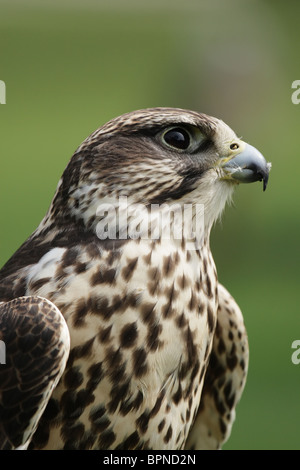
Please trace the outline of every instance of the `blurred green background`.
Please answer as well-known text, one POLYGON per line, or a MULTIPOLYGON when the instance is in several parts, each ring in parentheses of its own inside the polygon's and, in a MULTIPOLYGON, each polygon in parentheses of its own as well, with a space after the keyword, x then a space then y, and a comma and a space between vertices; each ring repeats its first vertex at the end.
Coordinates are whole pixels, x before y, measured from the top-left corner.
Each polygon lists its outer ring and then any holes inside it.
POLYGON ((299 50, 300 30, 299 25, 300 3, 292 1, 200 0, 139 0, 84 0, 0 1, 0 79, 6 82, 6 105, 0 105, 1 138, 0 143, 1 174, 0 193, 0 260, 1 266, 36 227, 47 210, 60 176, 73 152, 86 136, 109 119, 128 111, 145 107, 166 106, 189 108, 221 118, 247 141, 258 148, 273 165, 268 190, 263 193, 261 184, 239 186, 232 206, 227 209, 221 224, 215 227, 211 241, 220 280, 231 291, 243 310, 250 341, 250 367, 247 384, 226 449, 299 449, 300 396, 300 367, 291 362, 291 343, 300 337, 299 306, 299 177, 300 163, 299 140, 300 107, 291 103, 292 82, 300 78, 299 50))

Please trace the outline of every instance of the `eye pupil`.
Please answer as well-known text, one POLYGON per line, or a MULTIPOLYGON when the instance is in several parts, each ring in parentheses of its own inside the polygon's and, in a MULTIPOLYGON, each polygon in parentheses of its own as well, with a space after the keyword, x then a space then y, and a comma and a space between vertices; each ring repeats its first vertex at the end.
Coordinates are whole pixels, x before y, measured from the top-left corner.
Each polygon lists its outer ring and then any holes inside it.
POLYGON ((190 144, 190 137, 188 133, 185 129, 179 128, 175 128, 168 131, 164 134, 164 139, 167 144, 172 147, 174 147, 181 150, 184 150, 188 148, 190 144))

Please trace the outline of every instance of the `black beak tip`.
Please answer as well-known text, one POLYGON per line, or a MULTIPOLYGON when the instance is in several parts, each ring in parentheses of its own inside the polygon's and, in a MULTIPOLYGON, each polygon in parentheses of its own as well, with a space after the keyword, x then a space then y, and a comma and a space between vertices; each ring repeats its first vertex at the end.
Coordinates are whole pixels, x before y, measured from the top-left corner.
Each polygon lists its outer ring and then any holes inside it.
POLYGON ((267 187, 269 176, 269 174, 265 174, 262 179, 263 181, 263 191, 265 191, 267 187))
POLYGON ((269 173, 271 165, 269 164, 267 164, 265 169, 260 171, 259 170, 257 174, 259 177, 259 181, 263 181, 263 191, 265 191, 267 187, 269 178, 269 173))
POLYGON ((265 191, 267 187, 269 178, 269 174, 271 166, 272 165, 267 163, 262 167, 260 167, 260 168, 255 165, 249 165, 249 168, 253 170, 254 176, 256 173, 256 179, 259 181, 263 181, 263 191, 265 191))

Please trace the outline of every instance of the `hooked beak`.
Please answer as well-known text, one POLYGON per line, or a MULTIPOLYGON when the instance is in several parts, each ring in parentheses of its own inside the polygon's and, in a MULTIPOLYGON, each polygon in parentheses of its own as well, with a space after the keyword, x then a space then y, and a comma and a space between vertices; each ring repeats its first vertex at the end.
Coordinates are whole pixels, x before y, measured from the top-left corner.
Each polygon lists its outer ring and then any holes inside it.
POLYGON ((242 183, 249 183, 257 181, 263 181, 263 190, 265 191, 268 181, 271 164, 267 162, 261 153, 254 147, 239 140, 239 143, 238 150, 234 150, 233 155, 225 159, 222 159, 221 164, 222 169, 225 170, 225 179, 232 179, 242 183))

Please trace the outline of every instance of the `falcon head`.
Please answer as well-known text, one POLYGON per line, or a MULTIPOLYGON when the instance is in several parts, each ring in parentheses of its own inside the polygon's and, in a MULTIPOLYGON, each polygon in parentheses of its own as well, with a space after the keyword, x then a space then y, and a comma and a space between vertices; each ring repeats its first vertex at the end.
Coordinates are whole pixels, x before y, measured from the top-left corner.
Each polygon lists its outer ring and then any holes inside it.
POLYGON ((59 183, 56 194, 42 227, 54 221, 66 227, 71 223, 81 224, 88 230, 95 228, 97 221, 97 208, 101 202, 117 203, 118 198, 125 196, 131 204, 138 203, 146 205, 167 203, 192 204, 204 204, 205 218, 208 230, 219 216, 237 184, 259 181, 263 181, 263 189, 267 186, 270 166, 258 150, 239 139, 233 131, 222 120, 192 111, 172 108, 152 108, 129 113, 113 119, 90 135, 77 150, 70 161, 59 183))

